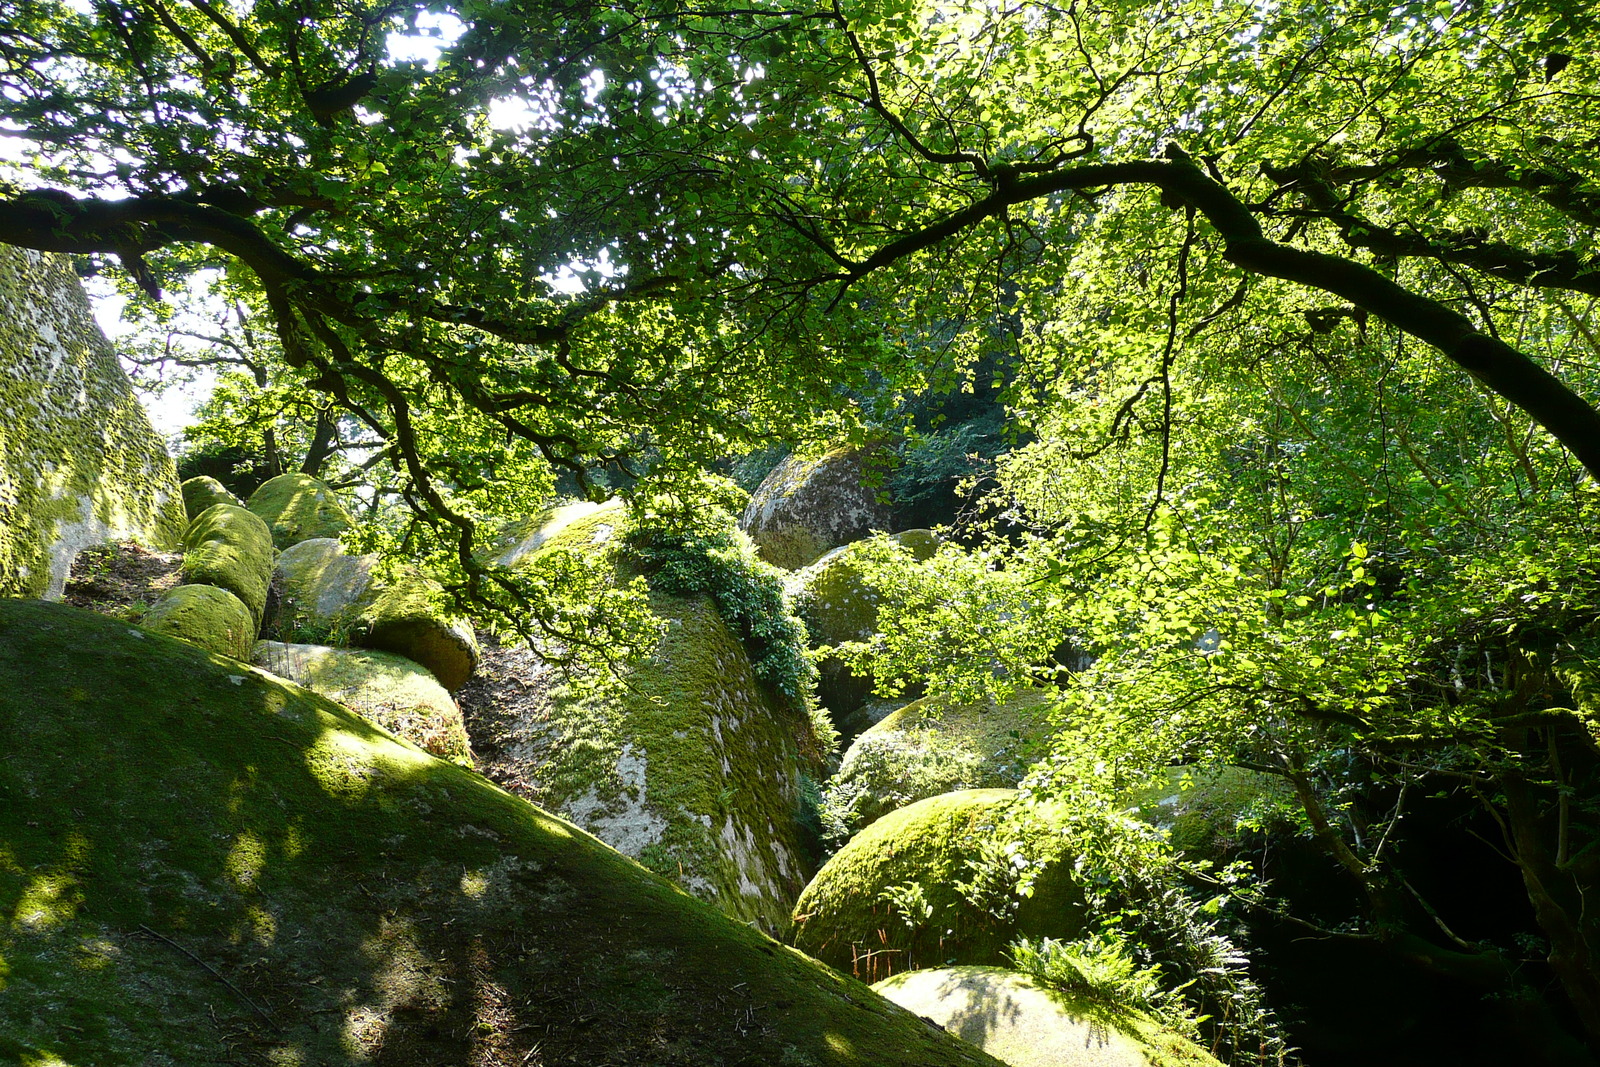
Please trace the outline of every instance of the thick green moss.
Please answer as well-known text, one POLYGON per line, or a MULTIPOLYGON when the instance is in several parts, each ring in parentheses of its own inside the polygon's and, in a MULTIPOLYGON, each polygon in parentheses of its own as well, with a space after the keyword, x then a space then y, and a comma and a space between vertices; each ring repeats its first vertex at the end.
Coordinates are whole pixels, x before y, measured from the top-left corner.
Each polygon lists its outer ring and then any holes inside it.
POLYGON ((955 792, 920 801, 884 816, 858 834, 823 866, 795 905, 795 946, 844 972, 876 980, 904 970, 949 963, 1000 963, 1004 947, 1017 936, 1070 937, 1084 922, 1082 895, 1073 883, 1071 847, 1051 821, 1049 809, 1029 807, 1014 790, 990 789, 955 792), (1015 887, 1019 873, 1031 877, 1031 894, 1020 898, 1015 887))
POLYGON ((186 515, 190 521, 212 506, 218 504, 227 504, 242 507, 243 503, 217 479, 202 475, 185 480, 180 485, 186 515))
POLYGON ((162 550, 175 547, 185 521, 174 467, 96 323, 69 260, 0 244, 0 365, 7 371, 0 379, 0 595, 59 596, 74 557, 83 548, 110 540, 133 539, 162 550))
POLYGON ((1041 985, 1027 975, 997 968, 966 966, 902 973, 878 983, 872 988, 895 1002, 1014 1067, 1222 1067, 1216 1059, 1189 1040, 1164 1030, 1153 1020, 1137 1011, 1109 1009, 1041 985))
POLYGON ((377 556, 348 556, 335 538, 312 538, 296 544, 280 553, 275 568, 284 585, 280 609, 268 628, 275 636, 286 640, 362 647, 391 652, 422 664, 452 693, 461 687, 476 668, 479 652, 474 635, 465 622, 449 616, 440 605, 441 589, 416 571, 401 570, 385 582, 376 578, 377 556))
POLYGON ((264 613, 274 564, 274 552, 270 531, 262 519, 240 506, 220 502, 205 510, 192 521, 184 534, 182 576, 188 583, 213 585, 233 592, 249 608, 258 630, 264 613))
POLYGON ((379 730, 337 705, 267 674, 63 605, 0 600, 0 744, 0 776, 0 1061, 75 1067, 132 1067, 149 1064, 446 1067, 493 1064, 743 1067, 754 1064, 880 1067, 994 1067, 998 1064, 869 992, 705 906, 573 827, 379 730))
POLYGON ((460 710, 449 694, 428 670, 403 656, 377 651, 332 648, 318 645, 259 640, 253 648, 252 661, 259 666, 336 701, 387 730, 414 743, 431 754, 469 768, 473 766, 473 757, 460 710))
POLYGON ((1035 690, 1021 692, 1004 704, 960 705, 929 696, 899 709, 857 737, 847 751, 825 794, 825 804, 846 835, 899 807, 943 793, 976 788, 1014 788, 1043 751, 1050 731, 1045 717, 1049 694, 1035 690))
POLYGON ((289 473, 267 480, 251 495, 246 506, 266 521, 270 528, 275 547, 283 549, 304 540, 315 538, 335 538, 354 526, 354 520, 331 488, 317 479, 301 473, 289 473))
POLYGON ((139 624, 143 629, 182 640, 218 654, 248 661, 256 635, 255 620, 249 608, 234 593, 217 586, 200 584, 179 585, 166 593, 141 618, 139 624))

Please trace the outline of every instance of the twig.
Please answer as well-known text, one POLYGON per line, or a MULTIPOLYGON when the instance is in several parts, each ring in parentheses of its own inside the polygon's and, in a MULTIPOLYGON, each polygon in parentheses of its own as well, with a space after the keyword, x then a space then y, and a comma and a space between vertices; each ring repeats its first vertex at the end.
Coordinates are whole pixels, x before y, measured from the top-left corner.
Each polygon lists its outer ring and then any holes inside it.
POLYGON ((256 1012, 273 1030, 281 1033, 282 1029, 263 1009, 249 998, 228 979, 209 964, 175 941, 143 924, 139 924, 138 929, 148 935, 166 943, 203 968, 226 986, 242 1001, 256 1012))

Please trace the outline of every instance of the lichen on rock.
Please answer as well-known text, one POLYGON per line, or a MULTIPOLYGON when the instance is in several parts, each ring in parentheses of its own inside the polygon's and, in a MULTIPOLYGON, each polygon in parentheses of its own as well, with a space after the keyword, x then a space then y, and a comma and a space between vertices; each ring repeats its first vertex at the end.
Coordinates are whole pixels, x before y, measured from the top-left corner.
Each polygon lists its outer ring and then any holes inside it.
POLYGON ((214 585, 190 584, 173 587, 141 617, 139 624, 143 629, 179 639, 216 653, 248 661, 257 632, 254 618, 248 606, 230 591, 214 585))
POLYGON ((919 970, 895 975, 873 985, 874 990, 963 1040, 1014 1067, 1222 1067, 1215 1058, 1188 1039, 1163 1029, 1155 1020, 1136 1010, 1100 1004, 1047 987, 1025 974, 994 967, 964 966, 919 970))
POLYGON ((266 521, 271 531, 274 545, 281 550, 304 540, 315 538, 336 538, 354 526, 354 520, 331 488, 316 478, 300 473, 287 473, 266 481, 251 494, 246 507, 266 521))
POLYGON ((1005 948, 1016 936, 1069 938, 1079 930, 1085 918, 1083 896, 1073 880, 1073 852, 1050 808, 1027 803, 1015 789, 964 790, 926 799, 887 814, 861 831, 822 867, 795 905, 795 947, 862 980, 878 980, 900 971, 950 963, 999 964, 1005 948))
POLYGON ((7 370, 0 382, 0 595, 59 597, 76 554, 87 546, 129 537, 159 550, 175 547, 185 522, 174 465, 136 398, 110 346, 94 320, 85 295, 66 258, 0 245, 0 362, 7 370))
MULTIPOLYGON (((705 596, 677 596, 652 592, 648 606, 665 627, 649 659, 629 669, 622 686, 579 697, 560 668, 525 648, 492 652, 483 677, 462 695, 464 710, 490 727, 475 743, 486 775, 553 809, 737 918, 778 932, 787 926, 789 910, 809 872, 811 850, 804 826, 805 774, 820 777, 813 723, 803 707, 759 681, 744 645, 705 596)), ((544 552, 597 554, 624 576, 633 574, 617 534, 627 515, 614 506, 532 518, 522 528, 545 531, 530 565, 544 552)))
POLYGON ((231 591, 249 608, 258 630, 265 611, 274 563, 274 552, 270 531, 262 519, 237 504, 218 503, 193 518, 184 534, 182 574, 186 583, 214 585, 231 591))
POLYGON ((385 729, 418 745, 434 756, 471 768, 474 760, 460 711, 452 697, 429 671, 405 657, 386 652, 259 640, 253 648, 252 663, 335 701, 385 729))
POLYGON ((740 520, 740 528, 752 538, 765 561, 788 570, 806 566, 834 548, 867 536, 871 531, 889 529, 893 510, 881 499, 882 487, 871 483, 882 480, 879 466, 890 455, 885 445, 839 446, 812 460, 792 455, 777 466, 755 490, 740 520))
POLYGON ((0 935, 0 1060, 61 1067, 133 1067, 251 1062, 347 1067, 384 1063, 455 1067, 531 1063, 730 1067, 769 1063, 823 1067, 999 1067, 997 1061, 694 899, 572 826, 374 727, 333 702, 245 664, 219 661, 192 647, 66 606, 0 598, 0 751, 27 756, 0 760, 0 935))
POLYGON ((894 712, 856 738, 846 752, 824 795, 824 808, 837 825, 834 833, 846 837, 890 811, 929 797, 965 789, 1015 787, 1042 753, 1050 732, 1048 720, 1049 694, 1040 690, 1023 690, 1004 703, 959 704, 937 696, 925 697, 894 712))

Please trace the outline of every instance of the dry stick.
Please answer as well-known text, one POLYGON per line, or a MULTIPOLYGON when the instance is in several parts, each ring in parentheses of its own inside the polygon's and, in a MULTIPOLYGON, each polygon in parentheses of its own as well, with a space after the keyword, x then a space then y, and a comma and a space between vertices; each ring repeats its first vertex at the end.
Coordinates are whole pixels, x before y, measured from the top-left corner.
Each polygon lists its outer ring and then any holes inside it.
POLYGON ((225 985, 242 1001, 251 1008, 270 1026, 276 1031, 281 1033, 282 1029, 263 1009, 249 998, 228 979, 209 964, 175 941, 143 924, 139 924, 137 929, 166 943, 203 968, 225 985))

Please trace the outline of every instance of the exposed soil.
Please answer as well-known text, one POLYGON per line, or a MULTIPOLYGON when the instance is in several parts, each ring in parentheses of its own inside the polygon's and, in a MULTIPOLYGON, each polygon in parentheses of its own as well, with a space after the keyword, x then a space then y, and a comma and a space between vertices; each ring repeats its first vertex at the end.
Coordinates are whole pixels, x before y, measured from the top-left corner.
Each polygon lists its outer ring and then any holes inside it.
POLYGON ((81 551, 74 562, 64 588, 63 601, 70 605, 121 618, 135 617, 152 604, 167 590, 180 583, 179 570, 183 557, 181 553, 164 553, 147 548, 132 541, 118 541, 90 547, 81 551))
POLYGON ((469 737, 477 771, 512 794, 544 806, 550 802, 539 782, 529 777, 529 748, 536 749, 540 723, 547 722, 551 702, 549 691, 557 682, 553 668, 521 643, 506 648, 489 631, 477 631, 481 655, 477 671, 455 695, 469 737))

